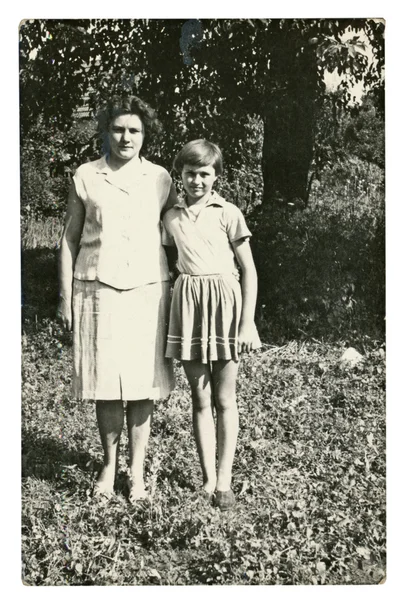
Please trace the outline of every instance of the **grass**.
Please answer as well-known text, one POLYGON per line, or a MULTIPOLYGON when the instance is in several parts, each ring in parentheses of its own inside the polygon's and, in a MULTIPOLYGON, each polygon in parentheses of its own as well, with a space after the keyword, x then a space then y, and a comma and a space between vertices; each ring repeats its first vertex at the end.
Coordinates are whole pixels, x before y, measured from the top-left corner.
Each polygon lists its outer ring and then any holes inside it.
POLYGON ((72 401, 70 393, 71 373, 71 337, 60 329, 53 319, 57 294, 56 252, 40 245, 23 251, 22 416, 23 443, 22 518, 23 582, 32 586, 66 585, 329 584, 376 584, 385 577, 385 353, 383 344, 366 339, 361 348, 364 360, 352 369, 338 361, 345 348, 344 341, 329 344, 313 339, 291 341, 280 347, 266 343, 263 350, 243 359, 238 384, 240 431, 234 470, 234 487, 238 502, 235 511, 222 514, 202 501, 198 494, 200 475, 191 429, 190 395, 182 370, 176 366, 177 388, 169 400, 157 403, 146 465, 149 501, 132 508, 124 497, 127 439, 123 436, 116 496, 105 505, 92 501, 90 491, 102 458, 93 403, 72 401))
POLYGON ((46 248, 58 248, 63 228, 63 219, 56 217, 51 217, 41 220, 30 217, 24 220, 22 224, 22 233, 21 235, 23 248, 27 249, 46 248))

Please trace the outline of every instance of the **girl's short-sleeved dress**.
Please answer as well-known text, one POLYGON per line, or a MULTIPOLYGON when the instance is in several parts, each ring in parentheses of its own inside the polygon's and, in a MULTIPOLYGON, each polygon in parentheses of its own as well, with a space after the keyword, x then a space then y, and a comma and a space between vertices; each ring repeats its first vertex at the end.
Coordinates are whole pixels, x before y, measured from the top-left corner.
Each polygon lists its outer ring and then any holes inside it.
MULTIPOLYGON (((238 360, 238 332, 242 307, 242 299, 238 268, 231 243, 251 236, 242 213, 235 205, 226 201, 213 191, 207 202, 203 206, 196 205, 188 207, 184 199, 180 199, 163 217, 163 244, 168 245, 176 245, 178 252, 177 268, 181 272, 174 285, 170 316, 170 320, 166 351, 166 357, 182 360, 199 360, 203 363, 219 360, 238 360)), ((261 343, 256 329, 253 349, 258 349, 261 343)))
POLYGON ((135 164, 129 164, 113 172, 104 158, 82 165, 74 174, 74 184, 78 202, 82 202, 85 209, 85 218, 79 253, 75 262, 73 290, 73 393, 76 398, 99 400, 125 400, 158 399, 167 397, 174 388, 172 361, 164 355, 170 307, 170 277, 165 253, 161 241, 161 212, 165 205, 175 200, 175 193, 169 174, 162 168, 144 159, 135 164))

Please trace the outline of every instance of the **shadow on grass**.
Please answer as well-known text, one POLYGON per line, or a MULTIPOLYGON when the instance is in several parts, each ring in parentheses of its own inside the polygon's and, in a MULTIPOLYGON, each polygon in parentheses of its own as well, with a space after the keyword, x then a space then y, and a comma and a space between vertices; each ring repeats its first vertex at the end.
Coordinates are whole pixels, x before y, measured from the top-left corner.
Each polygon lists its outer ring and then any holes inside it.
MULTIPOLYGON (((22 455, 22 479, 34 478, 54 484, 61 491, 73 492, 80 490, 92 489, 93 483, 102 467, 102 462, 94 459, 89 453, 67 448, 63 443, 49 437, 41 438, 31 432, 23 432, 22 455)), ((115 487, 116 492, 128 496, 126 473, 119 471, 116 478, 115 487)))
POLYGON ((57 251, 53 249, 41 248, 34 249, 22 249, 21 262, 22 315, 23 321, 47 318, 54 318, 57 305, 58 295, 58 258, 57 251))
POLYGON ((34 477, 38 479, 59 483, 61 488, 68 487, 70 490, 72 485, 79 483, 79 480, 83 480, 83 475, 79 476, 79 472, 87 472, 92 478, 97 466, 93 458, 86 452, 79 452, 75 450, 67 448, 63 443, 51 438, 41 438, 30 432, 23 432, 22 455, 22 478, 34 477))

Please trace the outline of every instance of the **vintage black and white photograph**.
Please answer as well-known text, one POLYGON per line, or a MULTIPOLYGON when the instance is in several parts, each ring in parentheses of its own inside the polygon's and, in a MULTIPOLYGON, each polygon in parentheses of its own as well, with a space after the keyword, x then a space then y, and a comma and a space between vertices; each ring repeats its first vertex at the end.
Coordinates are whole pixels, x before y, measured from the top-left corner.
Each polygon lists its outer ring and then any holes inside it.
POLYGON ((20 21, 19 33, 21 269, 21 429, 22 433, 21 580, 27 586, 258 586, 379 585, 386 580, 386 434, 385 19, 365 18, 37 18, 20 21))

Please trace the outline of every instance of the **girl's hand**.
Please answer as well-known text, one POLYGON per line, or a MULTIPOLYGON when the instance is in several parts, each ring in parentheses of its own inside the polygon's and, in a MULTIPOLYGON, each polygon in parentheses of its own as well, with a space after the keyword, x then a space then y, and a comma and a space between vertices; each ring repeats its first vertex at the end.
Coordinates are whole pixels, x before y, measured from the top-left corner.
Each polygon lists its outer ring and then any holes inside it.
POLYGON ((66 331, 72 331, 72 321, 73 323, 71 302, 68 302, 65 298, 61 297, 58 306, 56 315, 57 319, 66 331))
POLYGON ((245 352, 249 353, 252 349, 255 340, 256 340, 257 336, 255 324, 253 323, 244 324, 242 323, 239 328, 238 341, 238 352, 245 352))

